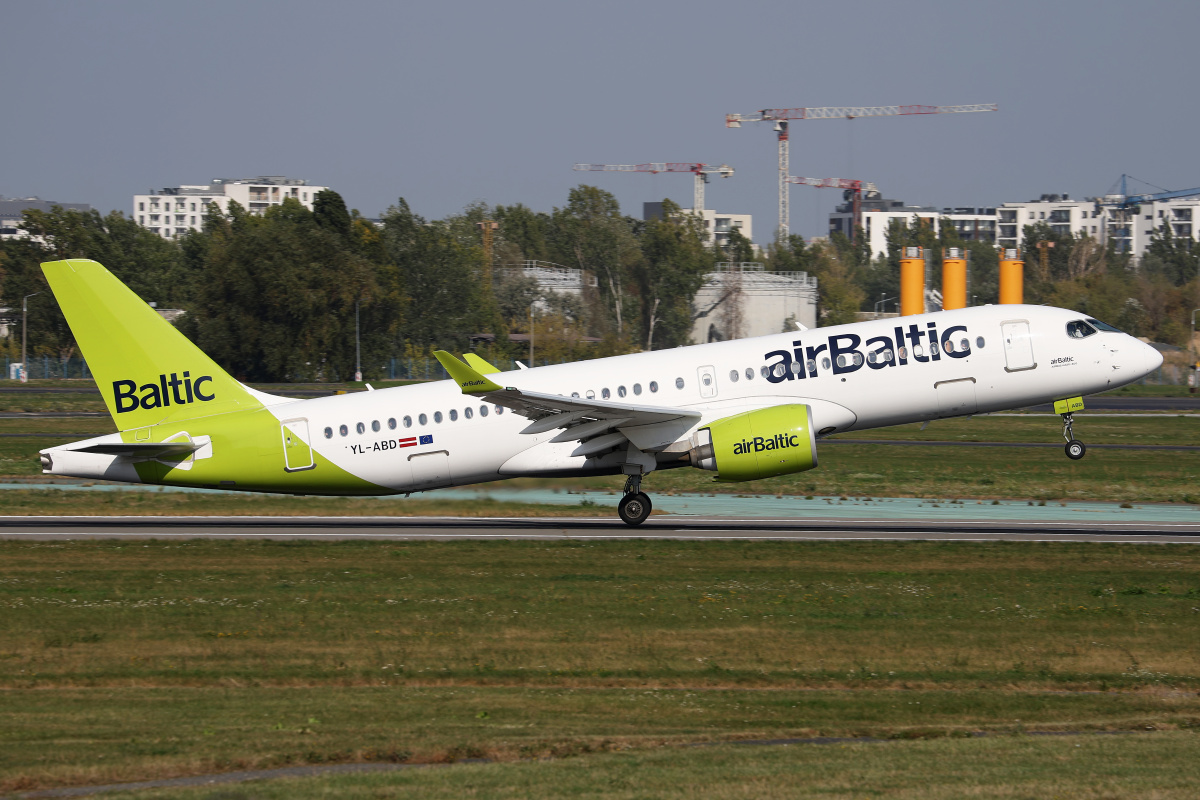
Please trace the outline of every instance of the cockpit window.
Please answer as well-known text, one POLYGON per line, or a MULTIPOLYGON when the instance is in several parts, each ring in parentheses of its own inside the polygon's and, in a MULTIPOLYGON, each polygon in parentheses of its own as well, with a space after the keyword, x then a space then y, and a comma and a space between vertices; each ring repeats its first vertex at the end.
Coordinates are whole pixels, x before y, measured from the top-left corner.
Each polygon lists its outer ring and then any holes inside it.
POLYGON ((1096 328, 1101 331, 1123 333, 1120 329, 1095 319, 1089 318, 1086 321, 1096 328))
POLYGON ((1081 339, 1096 333, 1096 329, 1087 323, 1081 320, 1076 320, 1067 323, 1066 328, 1068 335, 1072 338, 1081 339))

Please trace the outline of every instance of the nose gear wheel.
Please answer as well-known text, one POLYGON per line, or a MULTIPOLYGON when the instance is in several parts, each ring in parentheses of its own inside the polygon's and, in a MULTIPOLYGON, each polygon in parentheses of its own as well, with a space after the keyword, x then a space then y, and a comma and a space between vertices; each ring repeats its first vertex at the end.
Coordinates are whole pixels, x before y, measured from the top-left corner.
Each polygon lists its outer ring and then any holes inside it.
POLYGON ((1061 414, 1063 421, 1063 437, 1066 442, 1065 451, 1067 457, 1073 460, 1078 460, 1084 457, 1086 453, 1086 445, 1081 441, 1074 438, 1073 429, 1073 413, 1065 413, 1061 414))

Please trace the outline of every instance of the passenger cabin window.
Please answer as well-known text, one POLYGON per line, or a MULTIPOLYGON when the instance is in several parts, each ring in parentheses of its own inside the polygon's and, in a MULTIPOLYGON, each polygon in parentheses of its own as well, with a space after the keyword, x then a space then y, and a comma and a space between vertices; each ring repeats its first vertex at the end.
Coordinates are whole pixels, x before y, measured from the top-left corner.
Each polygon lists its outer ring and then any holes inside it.
POLYGON ((422 426, 426 425, 428 421, 427 414, 421 413, 418 418, 419 424, 422 426))
POLYGON ((745 376, 748 381, 753 380, 754 376, 754 372, 753 368, 745 368, 745 376))
POLYGON ((625 386, 622 385, 617 388, 618 397, 623 398, 627 395, 627 391, 625 386))
POLYGON ((642 387, 640 383, 636 383, 632 386, 634 395, 640 395, 642 392, 642 387))
POLYGON ((601 395, 602 399, 606 400, 611 398, 611 391, 607 388, 602 388, 601 395))
POLYGON ((403 417, 403 424, 406 429, 412 427, 412 417, 407 415, 403 417))
POLYGON ((675 381, 676 388, 679 390, 683 389, 685 385, 684 379, 681 377, 677 377, 675 381))
POLYGON ((457 421, 458 417, 458 411, 452 408, 449 412, 449 417, 450 421, 457 421))
POLYGON ((1076 320, 1066 323, 1066 330, 1069 337, 1075 339, 1083 339, 1098 332, 1097 330, 1087 323, 1081 320, 1076 320))
POLYGON ((330 439, 333 437, 333 431, 331 427, 326 427, 324 430, 324 434, 325 438, 330 439))
POLYGON ((730 371, 729 378, 731 382, 737 382, 740 377, 738 370, 734 369, 730 371))
POLYGON ((659 389, 659 384, 655 381, 651 381, 649 384, 649 389, 651 393, 657 393, 659 389))
POLYGON ((378 420, 374 420, 371 424, 372 432, 379 432, 381 429, 381 425, 378 420))
POLYGON ((397 426, 397 422, 395 418, 389 418, 387 422, 388 428, 393 431, 397 426))
POLYGON ((434 422, 440 424, 443 420, 443 415, 441 411, 436 411, 433 416, 434 422))
POLYGON ((487 417, 489 412, 488 407, 485 405, 480 407, 479 412, 481 417, 487 417))
POLYGON ((340 435, 344 437, 348 435, 348 427, 344 424, 339 426, 339 431, 340 435))
POLYGON ((473 415, 473 410, 469 407, 465 408, 463 413, 465 419, 472 419, 473 415))
POLYGON ((356 431, 359 435, 365 433, 365 424, 361 422, 356 424, 356 431))

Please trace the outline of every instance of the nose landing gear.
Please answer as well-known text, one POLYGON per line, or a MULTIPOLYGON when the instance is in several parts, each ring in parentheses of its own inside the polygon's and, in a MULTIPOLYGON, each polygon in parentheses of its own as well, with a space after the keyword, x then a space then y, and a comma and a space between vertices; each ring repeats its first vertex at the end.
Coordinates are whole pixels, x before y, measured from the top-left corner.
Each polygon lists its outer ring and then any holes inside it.
POLYGON ((1075 460, 1083 458, 1086 453, 1086 447, 1083 442, 1074 438, 1073 431, 1073 414, 1069 412, 1060 414, 1063 420, 1063 436, 1066 441, 1065 452, 1068 458, 1075 460))
POLYGON ((624 488, 624 496, 618 506, 618 512, 620 517, 627 525, 634 526, 640 525, 651 514, 652 506, 650 498, 640 491, 640 486, 642 475, 629 475, 624 488))

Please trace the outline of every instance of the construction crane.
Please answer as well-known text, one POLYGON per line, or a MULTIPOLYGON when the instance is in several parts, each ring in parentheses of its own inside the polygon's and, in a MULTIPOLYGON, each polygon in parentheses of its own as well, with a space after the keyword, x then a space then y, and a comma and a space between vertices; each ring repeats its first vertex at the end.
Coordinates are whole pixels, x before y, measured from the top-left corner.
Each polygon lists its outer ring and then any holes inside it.
MULTIPOLYGON (((864 184, 861 180, 834 178, 813 178, 793 176, 788 176, 785 182, 795 184, 813 186, 819 188, 836 188, 845 190, 853 195, 846 199, 851 200, 852 206, 853 222, 850 239, 852 243, 855 239, 856 233, 862 222, 861 197, 864 184)), ((873 184, 867 183, 868 191, 876 191, 873 184)))
POLYGON ((656 173, 667 172, 689 172, 695 175, 693 210, 695 214, 702 214, 704 207, 705 187, 711 174, 717 174, 724 178, 732 177, 734 169, 727 165, 715 166, 701 163, 665 162, 663 163, 647 163, 631 165, 587 164, 575 164, 573 169, 577 171, 603 171, 656 173))
POLYGON ((775 122, 774 129, 777 133, 779 153, 779 234, 786 238, 789 232, 788 182, 789 172, 789 121, 811 119, 849 119, 876 116, 983 112, 999 110, 996 104, 946 106, 905 105, 876 107, 829 107, 811 108, 765 109, 753 114, 726 114, 726 128, 740 128, 742 122, 775 122))

